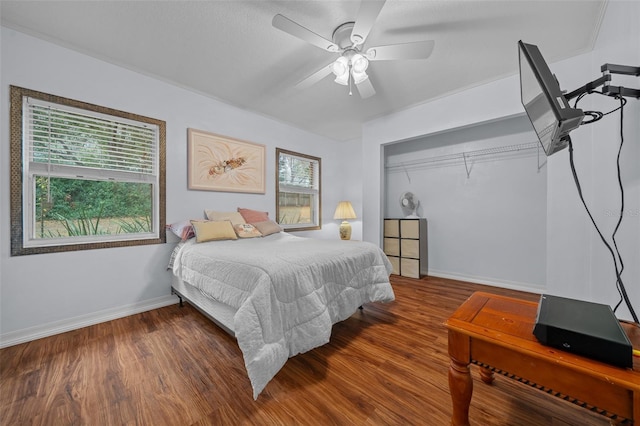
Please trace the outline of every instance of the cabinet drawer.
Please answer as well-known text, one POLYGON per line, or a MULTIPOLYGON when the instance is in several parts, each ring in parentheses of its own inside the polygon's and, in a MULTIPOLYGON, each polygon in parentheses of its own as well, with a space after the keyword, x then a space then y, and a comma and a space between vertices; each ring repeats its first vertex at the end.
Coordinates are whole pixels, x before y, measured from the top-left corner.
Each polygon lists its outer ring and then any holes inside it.
POLYGON ((400 267, 401 275, 413 278, 420 278, 420 263, 418 259, 414 259, 400 258, 400 267))
POLYGON ((420 257, 420 241, 411 239, 402 239, 400 245, 401 243, 401 256, 410 258, 419 259, 420 257))
POLYGON ((396 238, 400 236, 399 225, 400 220, 392 219, 385 219, 384 222, 384 236, 387 237, 396 237, 396 238))
POLYGON ((393 256, 400 256, 400 246, 399 239, 395 238, 384 238, 384 250, 385 254, 393 256))
POLYGON ((411 238, 416 239, 420 238, 420 234, 419 230, 420 222, 419 220, 401 220, 400 227, 400 234, 401 238, 411 238))
POLYGON ((388 258, 391 264, 393 269, 391 273, 397 275, 401 274, 400 273, 400 260, 398 257, 388 256, 388 258))

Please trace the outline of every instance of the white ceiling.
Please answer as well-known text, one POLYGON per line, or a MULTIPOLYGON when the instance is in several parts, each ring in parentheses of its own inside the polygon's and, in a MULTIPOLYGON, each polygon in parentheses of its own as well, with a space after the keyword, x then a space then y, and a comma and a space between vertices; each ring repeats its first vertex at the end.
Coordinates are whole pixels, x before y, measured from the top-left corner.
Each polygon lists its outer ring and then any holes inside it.
POLYGON ((607 1, 483 1, 387 0, 367 40, 364 47, 424 40, 435 40, 434 52, 427 60, 373 61, 367 71, 377 94, 362 100, 356 91, 349 97, 347 87, 336 84, 330 76, 303 91, 294 85, 338 57, 271 26, 273 15, 281 14, 327 39, 338 25, 356 18, 360 1, 295 0, 283 1, 4 1, 0 3, 2 25, 51 41, 92 56, 172 83, 336 140, 348 140, 360 137, 362 123, 423 102, 517 73, 517 40, 522 40, 539 46, 548 63, 592 50, 607 1))

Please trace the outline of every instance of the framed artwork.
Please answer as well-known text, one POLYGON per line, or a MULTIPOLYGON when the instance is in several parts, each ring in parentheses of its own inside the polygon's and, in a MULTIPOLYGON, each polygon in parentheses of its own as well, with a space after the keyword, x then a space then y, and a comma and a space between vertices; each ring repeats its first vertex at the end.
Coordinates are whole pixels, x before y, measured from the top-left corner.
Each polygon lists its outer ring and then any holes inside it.
POLYGON ((236 139, 216 134, 188 128, 188 189, 199 190, 254 193, 265 193, 265 146, 236 139))

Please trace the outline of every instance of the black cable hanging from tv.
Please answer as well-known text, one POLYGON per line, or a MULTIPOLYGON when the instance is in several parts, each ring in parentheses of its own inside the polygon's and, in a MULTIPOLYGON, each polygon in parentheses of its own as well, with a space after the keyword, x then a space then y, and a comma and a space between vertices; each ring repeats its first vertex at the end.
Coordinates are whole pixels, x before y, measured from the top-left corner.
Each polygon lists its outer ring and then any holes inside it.
MULTIPOLYGON (((600 120, 605 116, 622 109, 627 103, 627 99, 619 95, 615 95, 614 98, 620 100, 621 104, 620 106, 616 108, 605 113, 598 111, 583 111, 584 115, 592 118, 588 120, 583 119, 580 125, 584 125, 593 123, 600 120)), ((574 103, 574 108, 577 108, 577 105, 580 100, 587 95, 593 94, 597 94, 602 96, 611 97, 611 96, 604 93, 593 90, 588 91, 580 94, 574 103)))
MULTIPOLYGON (((617 174, 621 197, 621 204, 619 217, 616 226, 612 235, 612 240, 615 248, 615 252, 605 238, 596 223, 588 207, 584 198, 575 167, 573 153, 573 146, 570 137, 568 137, 569 159, 572 173, 580 199, 593 225, 604 244, 612 256, 616 275, 616 285, 620 298, 614 309, 614 313, 621 304, 624 301, 635 323, 639 322, 627 293, 621 276, 624 269, 624 264, 616 242, 615 237, 622 221, 624 210, 624 190, 621 177, 620 160, 620 156, 624 140, 623 128, 624 118, 623 111, 627 101, 621 95, 613 96, 620 100, 620 107, 606 113, 595 113, 600 116, 595 120, 588 120, 584 125, 598 120, 604 116, 620 109, 620 143, 617 156, 617 174)), ((576 107, 579 100, 587 94, 592 93, 602 93, 590 91, 579 96, 574 103, 574 108, 576 107)), ((589 110, 585 115, 591 115, 589 110)))
MULTIPOLYGON (((622 222, 624 211, 625 202, 624 191, 620 168, 620 159, 622 148, 624 142, 623 123, 623 115, 624 105, 626 105, 627 100, 621 96, 619 96, 620 104, 620 134, 621 142, 618 151, 616 163, 617 163, 617 175, 621 196, 621 203, 620 212, 616 226, 612 235, 612 240, 617 253, 620 264, 620 276, 624 269, 624 264, 619 252, 616 239, 615 237, 622 222)), ((623 294, 627 294, 619 290, 621 297, 614 309, 614 313, 622 302, 624 298, 623 294)))

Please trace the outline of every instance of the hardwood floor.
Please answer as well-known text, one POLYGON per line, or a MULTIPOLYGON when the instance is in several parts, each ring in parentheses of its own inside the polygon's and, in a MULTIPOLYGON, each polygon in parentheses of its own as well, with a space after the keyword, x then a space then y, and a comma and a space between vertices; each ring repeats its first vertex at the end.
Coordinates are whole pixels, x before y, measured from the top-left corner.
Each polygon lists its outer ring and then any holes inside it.
MULTIPOLYGON (((473 291, 480 290, 537 300, 537 295, 429 277, 418 280, 391 276, 397 300, 388 304, 370 304, 347 320, 335 325, 330 343, 290 359, 254 402, 239 347, 233 339, 190 306, 182 308, 175 305, 0 350, 0 425, 70 425, 225 425, 229 424, 276 425, 308 424, 409 425, 448 425, 451 411, 448 383, 447 333, 442 323, 473 291)), ((499 375, 492 386, 480 382, 477 368, 473 365, 474 389, 470 417, 473 425, 608 425, 608 419, 499 375)))

